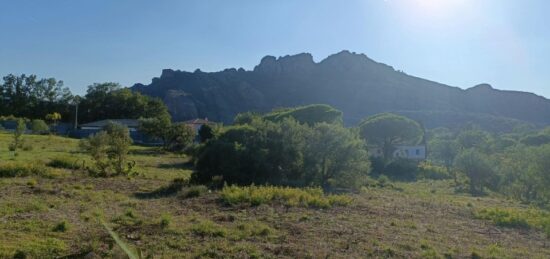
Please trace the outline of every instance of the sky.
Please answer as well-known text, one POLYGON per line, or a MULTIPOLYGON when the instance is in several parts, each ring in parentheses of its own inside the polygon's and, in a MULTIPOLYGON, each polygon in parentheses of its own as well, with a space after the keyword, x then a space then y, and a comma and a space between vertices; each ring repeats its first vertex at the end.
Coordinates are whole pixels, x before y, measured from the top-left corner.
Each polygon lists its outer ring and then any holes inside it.
POLYGON ((375 60, 392 66, 409 74, 454 86, 468 88, 481 83, 488 83, 498 89, 526 91, 550 97, 550 17, 547 13, 550 8, 550 1, 542 0, 293 0, 199 0, 195 1, 173 0, 50 0, 0 0, 0 75, 15 74, 35 74, 41 77, 54 77, 63 81, 74 93, 83 94, 93 82, 118 82, 125 86, 141 83, 147 84, 165 68, 192 71, 198 68, 208 72, 241 67, 250 70, 266 55, 281 56, 306 52, 311 53, 317 62, 342 50, 363 53, 375 60))

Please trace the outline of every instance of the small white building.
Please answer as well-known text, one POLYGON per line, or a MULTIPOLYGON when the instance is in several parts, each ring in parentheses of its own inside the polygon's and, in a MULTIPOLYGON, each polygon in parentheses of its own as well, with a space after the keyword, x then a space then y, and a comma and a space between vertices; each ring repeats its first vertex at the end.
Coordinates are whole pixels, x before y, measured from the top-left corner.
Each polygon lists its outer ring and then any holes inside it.
MULTIPOLYGON (((395 158, 401 158, 415 160, 425 160, 427 157, 427 149, 425 145, 419 145, 415 146, 396 146, 392 156, 395 158)), ((369 155, 375 157, 383 157, 383 150, 378 147, 369 148, 369 155)))

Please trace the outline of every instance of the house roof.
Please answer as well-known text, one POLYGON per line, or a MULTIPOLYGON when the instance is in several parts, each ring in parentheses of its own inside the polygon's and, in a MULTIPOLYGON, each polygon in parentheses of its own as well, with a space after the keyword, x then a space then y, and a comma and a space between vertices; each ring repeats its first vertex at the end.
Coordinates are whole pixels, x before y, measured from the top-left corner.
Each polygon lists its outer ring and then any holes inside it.
POLYGON ((120 124, 126 126, 130 128, 137 128, 139 125, 139 121, 134 119, 108 119, 106 120, 102 120, 78 125, 81 127, 94 127, 101 128, 105 126, 110 122, 120 124))

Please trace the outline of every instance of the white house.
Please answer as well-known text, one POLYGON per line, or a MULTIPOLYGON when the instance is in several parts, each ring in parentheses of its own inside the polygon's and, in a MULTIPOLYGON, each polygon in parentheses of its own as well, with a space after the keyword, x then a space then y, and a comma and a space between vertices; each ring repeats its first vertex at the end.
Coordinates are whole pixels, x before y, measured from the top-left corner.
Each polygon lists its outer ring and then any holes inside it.
MULTIPOLYGON (((414 160, 425 160, 427 157, 427 150, 425 145, 419 145, 415 146, 396 146, 392 156, 395 158, 402 158, 414 160)), ((382 157, 383 153, 382 149, 378 147, 372 147, 368 150, 370 156, 377 157, 382 157)))

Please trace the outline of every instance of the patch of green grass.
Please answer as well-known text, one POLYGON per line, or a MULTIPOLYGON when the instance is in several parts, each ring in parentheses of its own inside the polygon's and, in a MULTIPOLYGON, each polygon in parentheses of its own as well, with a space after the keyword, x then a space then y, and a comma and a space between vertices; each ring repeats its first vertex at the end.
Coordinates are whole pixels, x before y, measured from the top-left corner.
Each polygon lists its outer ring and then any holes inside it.
POLYGON ((483 209, 476 213, 476 217, 480 219, 490 220, 495 224, 499 226, 517 228, 529 228, 530 226, 524 214, 516 210, 496 208, 490 209, 483 209))
POLYGON ((73 157, 65 156, 58 156, 56 157, 51 159, 46 165, 50 167, 56 168, 73 169, 81 169, 83 166, 82 161, 84 160, 80 161, 78 160, 73 157))
POLYGON ((5 200, 0 200, 0 216, 8 216, 12 215, 25 213, 36 212, 46 211, 48 208, 46 204, 42 201, 37 199, 31 199, 21 203, 17 202, 13 202, 5 200))
POLYGON ((228 234, 226 233, 228 232, 226 228, 209 220, 205 219, 202 219, 192 224, 191 231, 195 234, 202 237, 224 237, 228 234))
POLYGON ((40 164, 34 163, 28 163, 14 162, 8 161, 10 162, 4 162, 0 164, 0 177, 19 177, 34 176, 51 177, 55 177, 55 172, 48 168, 40 164))
POLYGON ((248 221, 237 223, 235 227, 230 231, 230 235, 234 239, 239 240, 256 237, 268 237, 275 234, 277 231, 266 224, 256 220, 248 221))
POLYGON ((224 202, 231 205, 242 204, 249 204, 253 206, 257 206, 262 204, 277 203, 293 207, 301 207, 328 208, 334 206, 346 206, 351 204, 352 198, 346 195, 325 195, 320 188, 297 188, 266 186, 250 186, 246 187, 230 186, 225 186, 222 190, 220 195, 224 202))
POLYGON ((532 228, 540 230, 544 232, 549 239, 550 237, 550 214, 549 212, 534 208, 527 209, 507 208, 486 208, 478 211, 474 214, 477 218, 492 221, 495 225, 513 228, 521 228, 525 229, 532 228))

